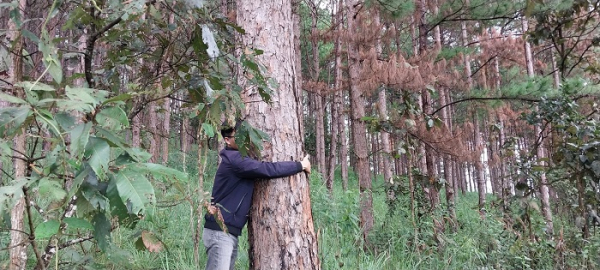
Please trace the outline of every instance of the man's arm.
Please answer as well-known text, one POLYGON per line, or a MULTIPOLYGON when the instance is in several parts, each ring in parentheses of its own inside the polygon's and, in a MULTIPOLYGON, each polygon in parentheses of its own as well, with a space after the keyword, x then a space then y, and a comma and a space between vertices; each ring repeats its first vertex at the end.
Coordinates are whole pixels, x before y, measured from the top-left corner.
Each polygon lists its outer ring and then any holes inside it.
MULTIPOLYGON (((304 170, 304 165, 300 162, 291 161, 275 162, 263 162, 255 160, 245 157, 240 157, 240 161, 235 164, 236 168, 235 172, 239 177, 244 178, 276 178, 288 176, 298 173, 304 170)), ((308 165, 310 171, 310 164, 309 166, 308 165)))

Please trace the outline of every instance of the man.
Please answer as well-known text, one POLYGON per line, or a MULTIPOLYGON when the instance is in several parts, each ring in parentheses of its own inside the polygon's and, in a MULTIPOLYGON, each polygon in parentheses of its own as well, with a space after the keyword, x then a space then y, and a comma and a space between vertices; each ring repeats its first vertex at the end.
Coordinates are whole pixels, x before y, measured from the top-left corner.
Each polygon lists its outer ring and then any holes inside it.
POLYGON ((206 214, 203 235, 203 240, 208 257, 206 270, 217 270, 234 269, 235 261, 237 256, 238 238, 247 221, 252 199, 254 187, 254 181, 258 179, 267 179, 285 177, 304 171, 310 173, 311 166, 307 156, 300 162, 291 161, 275 162, 262 162, 246 157, 242 157, 235 142, 235 128, 225 128, 220 131, 227 146, 219 153, 222 160, 217 170, 213 188, 211 206, 218 207, 222 215, 222 219, 213 213, 206 214), (224 222, 226 232, 222 231, 220 224, 224 222))

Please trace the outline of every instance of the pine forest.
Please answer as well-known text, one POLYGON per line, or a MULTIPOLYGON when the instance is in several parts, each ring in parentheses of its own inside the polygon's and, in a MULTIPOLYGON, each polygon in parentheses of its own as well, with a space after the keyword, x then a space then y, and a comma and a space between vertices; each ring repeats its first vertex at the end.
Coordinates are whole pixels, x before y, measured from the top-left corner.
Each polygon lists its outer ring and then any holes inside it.
POLYGON ((207 259, 202 237, 205 215, 221 215, 209 202, 224 138, 219 131, 225 126, 236 126, 235 141, 242 155, 267 162, 300 161, 308 153, 313 172, 255 182, 249 221, 240 238, 235 269, 600 269, 600 0, 219 0, 1 0, 0 11, 0 269, 204 269, 207 259))

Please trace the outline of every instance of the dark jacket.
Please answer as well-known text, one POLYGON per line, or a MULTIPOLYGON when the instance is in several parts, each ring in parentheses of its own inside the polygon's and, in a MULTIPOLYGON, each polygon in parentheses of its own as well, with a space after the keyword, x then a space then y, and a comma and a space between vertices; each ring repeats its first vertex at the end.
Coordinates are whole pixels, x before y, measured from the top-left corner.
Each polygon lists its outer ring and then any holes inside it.
MULTIPOLYGON (((222 160, 217 170, 212 192, 212 205, 219 206, 229 233, 236 236, 239 236, 248 219, 248 215, 252 201, 255 180, 259 179, 278 178, 292 175, 302 171, 302 166, 300 162, 289 161, 279 162, 262 162, 254 160, 248 157, 242 157, 238 150, 227 148, 219 152, 222 160)), ((215 230, 222 230, 212 215, 206 213, 204 227, 215 230)))

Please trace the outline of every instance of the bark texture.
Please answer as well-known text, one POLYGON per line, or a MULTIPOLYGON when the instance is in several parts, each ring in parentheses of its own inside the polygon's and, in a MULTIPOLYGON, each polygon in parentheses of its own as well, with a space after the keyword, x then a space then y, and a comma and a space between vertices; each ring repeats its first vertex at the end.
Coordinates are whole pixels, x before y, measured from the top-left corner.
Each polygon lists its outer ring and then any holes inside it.
MULTIPOLYGON (((298 57, 295 42, 294 17, 291 1, 253 1, 246 0, 237 2, 237 22, 247 32, 241 39, 245 46, 264 50, 264 54, 257 58, 266 67, 268 74, 278 82, 278 87, 272 94, 272 105, 257 101, 261 99, 255 89, 248 85, 244 85, 247 104, 247 120, 253 125, 271 136, 270 141, 265 143, 261 158, 266 161, 279 161, 300 160, 304 155, 302 139, 301 115, 298 108, 301 99, 300 72, 297 68, 298 57)), ((304 172, 288 177, 257 182, 256 186, 249 230, 251 247, 250 262, 250 269, 320 269, 316 235, 314 231, 309 192, 309 182, 304 172)), ((244 84, 244 79, 240 77, 240 83, 244 84)))

